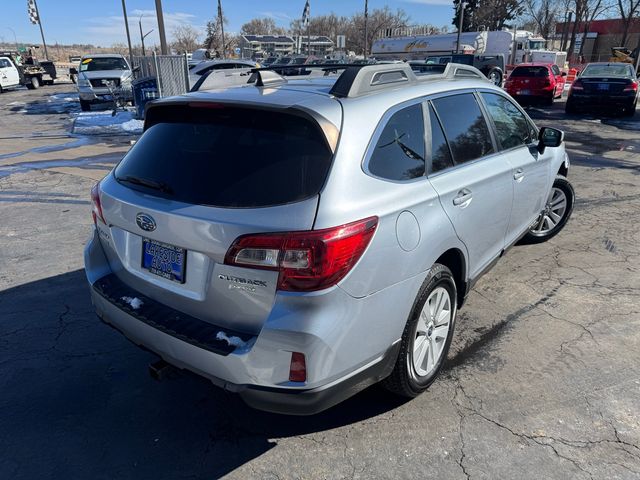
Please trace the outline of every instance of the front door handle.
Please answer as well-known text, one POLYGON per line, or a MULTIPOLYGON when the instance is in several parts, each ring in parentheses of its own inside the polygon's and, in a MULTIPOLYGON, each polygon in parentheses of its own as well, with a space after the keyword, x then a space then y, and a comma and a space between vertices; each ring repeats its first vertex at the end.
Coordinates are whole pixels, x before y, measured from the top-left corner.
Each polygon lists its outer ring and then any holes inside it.
POLYGON ((522 170, 521 168, 516 170, 513 176, 515 181, 521 182, 525 175, 523 169, 522 170))
POLYGON ((457 195, 453 200, 453 204, 456 206, 466 207, 470 203, 472 199, 472 192, 466 188, 459 191, 457 195))

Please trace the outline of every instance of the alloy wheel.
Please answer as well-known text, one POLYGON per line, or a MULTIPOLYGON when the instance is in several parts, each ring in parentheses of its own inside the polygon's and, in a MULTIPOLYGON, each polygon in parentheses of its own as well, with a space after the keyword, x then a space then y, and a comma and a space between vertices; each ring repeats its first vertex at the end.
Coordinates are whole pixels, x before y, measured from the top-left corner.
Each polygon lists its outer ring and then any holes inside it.
POLYGON ((424 305, 417 323, 415 337, 413 342, 412 359, 413 369, 418 377, 424 377, 433 371, 442 356, 450 328, 453 311, 452 304, 449 292, 444 287, 437 287, 429 295, 424 305))
POLYGON ((544 210, 530 229, 531 233, 543 235, 553 230, 563 218, 567 208, 567 198, 565 192, 559 188, 554 187, 551 192, 549 199, 544 210))

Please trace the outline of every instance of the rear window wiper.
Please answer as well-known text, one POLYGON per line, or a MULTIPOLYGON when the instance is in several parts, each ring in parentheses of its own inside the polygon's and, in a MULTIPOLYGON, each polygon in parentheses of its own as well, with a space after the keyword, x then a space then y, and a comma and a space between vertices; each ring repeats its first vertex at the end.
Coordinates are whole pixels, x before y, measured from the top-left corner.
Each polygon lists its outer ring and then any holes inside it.
POLYGON ((135 176, 131 175, 127 175, 123 177, 116 177, 118 181, 123 181, 129 183, 142 186, 163 192, 163 193, 172 194, 173 190, 169 185, 163 182, 153 180, 135 176))

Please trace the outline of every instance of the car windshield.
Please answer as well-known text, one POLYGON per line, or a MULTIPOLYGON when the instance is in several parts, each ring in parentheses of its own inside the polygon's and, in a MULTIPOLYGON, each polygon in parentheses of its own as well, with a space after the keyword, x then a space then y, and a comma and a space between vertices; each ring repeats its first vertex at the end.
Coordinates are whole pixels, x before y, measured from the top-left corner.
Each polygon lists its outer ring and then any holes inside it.
POLYGON ((535 41, 530 40, 529 43, 529 49, 534 50, 541 50, 545 49, 545 40, 535 41))
POLYGON ((626 76, 630 73, 627 64, 613 65, 614 64, 602 65, 597 65, 591 64, 586 67, 581 75, 582 76, 626 76))
POLYGON ((279 205, 303 200, 317 195, 325 182, 333 156, 319 127, 307 118, 295 115, 234 107, 217 108, 189 108, 174 106, 161 109, 146 118, 151 125, 115 169, 115 178, 128 187, 180 202, 220 207, 245 208, 279 205))
POLYGON ((530 66, 524 67, 516 67, 511 74, 511 77, 534 77, 543 78, 549 76, 549 72, 547 67, 539 66, 530 66))
POLYGON ((128 70, 129 68, 125 60, 120 57, 103 57, 99 58, 85 58, 80 65, 80 71, 92 71, 115 70, 128 70))

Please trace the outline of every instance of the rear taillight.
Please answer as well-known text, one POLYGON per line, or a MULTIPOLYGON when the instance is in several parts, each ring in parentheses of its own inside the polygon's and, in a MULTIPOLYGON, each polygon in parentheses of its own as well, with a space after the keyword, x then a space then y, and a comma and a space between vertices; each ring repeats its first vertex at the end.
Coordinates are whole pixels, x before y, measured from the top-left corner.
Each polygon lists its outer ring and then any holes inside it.
POLYGON ((251 268, 265 269, 279 271, 279 275, 277 289, 287 291, 312 291, 324 289, 337 284, 357 262, 368 245, 377 227, 378 217, 372 217, 356 222, 324 230, 247 235, 239 237, 230 247, 225 258, 225 264, 251 268))
POLYGON ((100 197, 100 191, 99 182, 92 187, 91 191, 92 213, 94 224, 97 224, 97 219, 106 224, 103 214, 100 197))
POLYGON ((584 87, 581 81, 582 80, 575 80, 571 86, 571 90, 584 90, 584 87))
POLYGON ((631 81, 631 83, 626 86, 625 87, 623 91, 626 92, 637 92, 638 90, 638 82, 636 81, 631 81))

